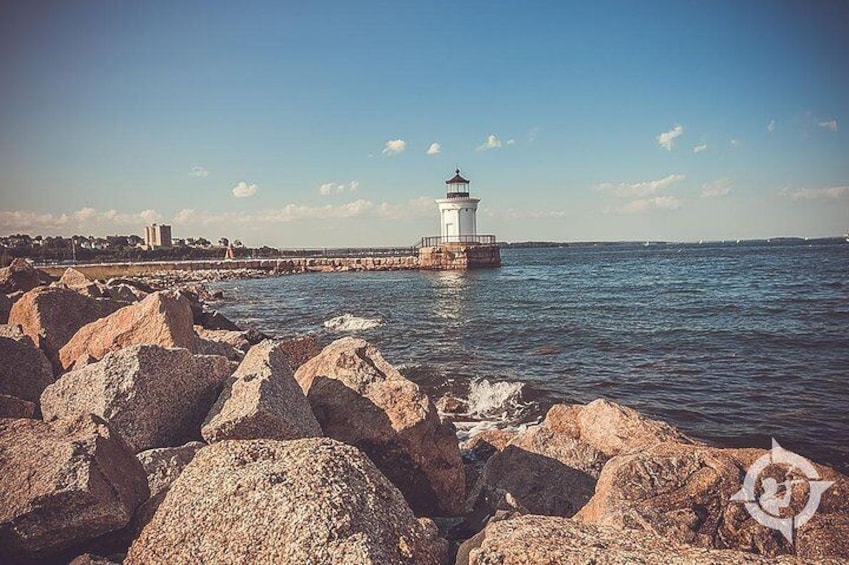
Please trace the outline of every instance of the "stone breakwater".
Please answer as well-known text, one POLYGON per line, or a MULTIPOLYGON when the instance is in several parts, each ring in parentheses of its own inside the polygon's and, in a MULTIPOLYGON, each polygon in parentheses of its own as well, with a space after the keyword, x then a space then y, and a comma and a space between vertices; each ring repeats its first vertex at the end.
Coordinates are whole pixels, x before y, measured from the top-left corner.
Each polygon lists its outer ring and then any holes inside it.
MULTIPOLYGON (((501 265, 500 253, 498 247, 463 244, 446 244, 441 246, 421 248, 416 254, 392 256, 342 257, 311 257, 206 261, 178 261, 94 264, 75 265, 73 269, 92 279, 107 279, 119 277, 136 277, 165 283, 182 282, 207 282, 230 279, 261 278, 259 277, 305 273, 416 270, 447 270, 496 267, 501 265)), ((64 275, 65 267, 46 266, 43 271, 54 278, 64 275)))
MULTIPOLYGON (((756 522, 733 498, 750 466, 768 452, 763 449, 720 449, 684 434, 668 424, 607 400, 553 406, 541 423, 517 431, 487 430, 459 443, 454 425, 440 416, 435 403, 366 341, 348 336, 322 347, 310 336, 267 337, 207 311, 201 295, 190 290, 157 290, 130 278, 108 284, 71 269, 57 281, 21 263, 0 271, 0 293, 12 307, 0 313, 0 370, 0 564, 210 563, 494 565, 597 564, 845 563, 849 556, 849 478, 826 466, 813 464, 821 480, 832 482, 813 517, 796 530, 793 542, 756 522)), ((792 486, 785 515, 799 513, 809 493, 798 469, 772 469, 769 477, 792 486)))

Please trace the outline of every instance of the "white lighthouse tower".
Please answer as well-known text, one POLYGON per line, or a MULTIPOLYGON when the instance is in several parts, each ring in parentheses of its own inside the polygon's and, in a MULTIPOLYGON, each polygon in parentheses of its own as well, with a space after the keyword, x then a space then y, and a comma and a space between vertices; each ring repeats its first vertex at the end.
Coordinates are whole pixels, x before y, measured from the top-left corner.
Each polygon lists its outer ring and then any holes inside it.
POLYGON ((477 243, 477 232, 476 211, 480 199, 469 197, 469 180, 462 177, 458 167, 453 178, 446 181, 446 197, 435 200, 439 207, 441 220, 441 243, 477 243))
POLYGON ((501 264, 499 249, 494 235, 478 235, 476 213, 480 199, 470 197, 469 190, 470 181, 461 176, 460 170, 456 168, 454 177, 446 181, 446 197, 436 199, 440 213, 440 236, 423 237, 418 252, 419 266, 423 269, 463 269, 497 267, 501 264))

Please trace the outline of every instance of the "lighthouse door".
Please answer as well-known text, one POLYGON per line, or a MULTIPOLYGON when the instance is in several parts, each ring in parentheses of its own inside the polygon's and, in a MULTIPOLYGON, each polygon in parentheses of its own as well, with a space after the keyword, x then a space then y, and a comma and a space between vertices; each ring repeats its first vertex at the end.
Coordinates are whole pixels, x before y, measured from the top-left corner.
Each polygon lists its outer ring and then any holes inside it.
POLYGON ((453 222, 447 222, 445 225, 445 238, 447 242, 455 242, 459 240, 458 233, 457 224, 453 222))

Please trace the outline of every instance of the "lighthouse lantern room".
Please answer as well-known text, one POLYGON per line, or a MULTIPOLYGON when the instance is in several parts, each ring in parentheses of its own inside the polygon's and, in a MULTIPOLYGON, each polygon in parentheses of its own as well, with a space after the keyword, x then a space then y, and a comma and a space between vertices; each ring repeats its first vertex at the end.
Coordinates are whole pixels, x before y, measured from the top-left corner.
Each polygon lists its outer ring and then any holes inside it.
POLYGON ((470 181, 461 176, 460 170, 456 169, 455 174, 452 178, 445 181, 446 187, 446 197, 435 200, 439 207, 441 220, 441 231, 440 238, 442 243, 477 243, 477 232, 476 211, 480 199, 470 197, 469 192, 470 181))

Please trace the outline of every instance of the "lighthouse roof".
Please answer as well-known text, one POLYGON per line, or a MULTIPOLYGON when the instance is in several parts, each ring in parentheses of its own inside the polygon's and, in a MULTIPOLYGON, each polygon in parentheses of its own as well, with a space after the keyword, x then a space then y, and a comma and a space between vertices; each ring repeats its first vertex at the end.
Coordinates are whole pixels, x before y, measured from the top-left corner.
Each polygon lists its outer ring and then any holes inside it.
POLYGON ((450 179, 445 181, 445 183, 450 185, 453 184, 469 184, 470 181, 464 178, 460 174, 459 168, 455 170, 455 176, 450 179))

